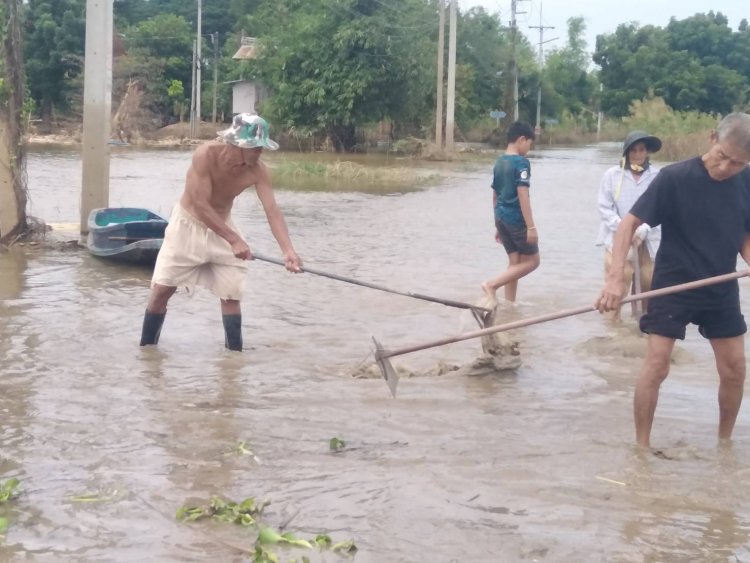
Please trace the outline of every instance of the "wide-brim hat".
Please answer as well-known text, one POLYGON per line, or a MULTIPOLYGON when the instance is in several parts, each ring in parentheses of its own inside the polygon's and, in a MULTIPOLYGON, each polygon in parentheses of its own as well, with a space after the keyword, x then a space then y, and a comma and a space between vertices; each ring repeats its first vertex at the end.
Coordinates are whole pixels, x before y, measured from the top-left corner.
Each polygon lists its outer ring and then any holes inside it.
POLYGON ((657 137, 649 134, 643 131, 634 131, 629 133, 623 144, 623 156, 626 156, 632 145, 638 142, 644 142, 646 148, 649 153, 654 153, 659 151, 662 146, 662 141, 657 137))
POLYGON ((269 138, 269 127, 266 120, 256 114, 245 113, 241 113, 234 116, 231 127, 217 133, 220 139, 229 144, 242 148, 266 148, 270 150, 277 150, 280 145, 269 138))

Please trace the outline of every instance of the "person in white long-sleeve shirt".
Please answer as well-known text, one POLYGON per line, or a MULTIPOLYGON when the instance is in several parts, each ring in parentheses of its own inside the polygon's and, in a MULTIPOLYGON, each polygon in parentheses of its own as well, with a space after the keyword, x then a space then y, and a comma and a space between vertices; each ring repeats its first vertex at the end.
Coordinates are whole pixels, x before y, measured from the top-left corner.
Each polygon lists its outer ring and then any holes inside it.
MULTIPOLYGON (((623 145, 623 157, 620 165, 612 167, 606 171, 601 181, 598 194, 598 209, 601 220, 597 245, 605 245, 605 276, 608 275, 612 262, 612 247, 614 235, 621 221, 657 175, 659 170, 650 163, 649 155, 660 150, 662 143, 660 139, 641 131, 633 131, 626 138, 623 145)), ((634 277, 635 267, 634 260, 638 260, 640 291, 648 291, 651 286, 654 262, 661 238, 661 227, 651 228, 645 222, 637 229, 633 238, 633 247, 626 263, 624 295, 628 295, 635 286, 636 281, 634 277)), ((619 319, 619 311, 613 311, 606 314, 610 319, 619 319)))

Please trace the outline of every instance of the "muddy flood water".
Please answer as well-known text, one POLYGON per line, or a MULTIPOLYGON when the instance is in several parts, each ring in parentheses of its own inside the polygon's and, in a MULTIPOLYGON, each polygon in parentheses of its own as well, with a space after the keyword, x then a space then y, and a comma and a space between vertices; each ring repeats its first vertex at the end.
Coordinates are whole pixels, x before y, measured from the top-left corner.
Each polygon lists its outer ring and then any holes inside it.
MULTIPOLYGON (((356 563, 408 562, 619 561, 627 562, 750 561, 750 404, 740 414, 732 450, 717 449, 717 380, 709 347, 693 327, 675 355, 672 375, 664 385, 651 441, 665 457, 643 456, 634 450, 630 404, 644 342, 628 313, 622 326, 609 325, 594 312, 517 330, 523 365, 515 371, 473 377, 453 372, 428 376, 439 365, 467 365, 482 352, 478 339, 402 356, 393 363, 417 375, 402 379, 395 400, 381 378, 355 378, 373 365, 372 336, 390 348, 430 341, 477 328, 469 313, 305 274, 293 276, 275 264, 251 263, 244 306, 245 353, 225 352, 218 301, 205 291, 173 298, 158 348, 137 346, 149 287, 149 271, 100 262, 83 251, 16 247, 0 255, 0 483, 15 476, 20 482, 18 498, 0 506, 9 528, 0 539, 0 561, 248 561, 258 529, 206 521, 180 523, 174 515, 183 504, 222 498, 270 500, 262 521, 308 539, 320 533, 357 543, 356 563), (343 450, 332 453, 328 441, 335 436, 346 442, 343 450)), ((506 266, 505 253, 493 240, 489 160, 468 165, 434 165, 441 179, 423 189, 390 193, 352 185, 350 190, 277 190, 295 245, 308 266, 404 290, 472 302, 480 300, 480 283, 506 266)), ((519 285, 519 305, 502 311, 509 321, 593 303, 602 283, 602 250, 594 246, 597 229, 596 192, 601 173, 617 159, 617 145, 542 150, 532 152, 532 201, 540 235, 541 267, 519 285)), ((112 151, 111 205, 148 207, 166 216, 179 196, 190 154, 186 151, 112 151)), ((76 152, 43 151, 30 154, 31 213, 51 223, 77 221, 81 167, 76 152)), ((257 252, 279 256, 256 197, 248 192, 237 202, 235 218, 257 252)), ((335 553, 276 548, 282 560, 347 561, 335 553)), ((741 282, 744 311, 750 311, 748 282, 741 282)))

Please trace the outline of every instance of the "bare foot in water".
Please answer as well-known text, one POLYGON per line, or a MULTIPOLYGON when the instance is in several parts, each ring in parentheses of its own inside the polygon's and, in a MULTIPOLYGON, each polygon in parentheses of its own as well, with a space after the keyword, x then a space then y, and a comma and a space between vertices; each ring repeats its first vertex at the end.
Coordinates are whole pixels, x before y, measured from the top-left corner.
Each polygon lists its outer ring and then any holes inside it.
POLYGON ((481 287, 484 293, 489 300, 491 305, 497 305, 496 292, 489 286, 487 282, 481 284, 481 287))

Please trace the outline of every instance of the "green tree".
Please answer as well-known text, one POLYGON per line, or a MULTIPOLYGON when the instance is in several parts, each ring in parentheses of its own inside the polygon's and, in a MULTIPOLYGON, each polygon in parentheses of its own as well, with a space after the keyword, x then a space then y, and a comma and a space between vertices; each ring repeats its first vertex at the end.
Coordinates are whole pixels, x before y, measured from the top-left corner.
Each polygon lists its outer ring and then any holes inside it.
POLYGON ((167 94, 173 103, 173 110, 175 114, 179 116, 180 123, 181 121, 182 123, 186 107, 185 91, 182 82, 173 79, 167 89, 167 94))
POLYGON ((65 109, 69 106, 72 80, 82 71, 85 42, 85 0, 30 0, 26 6, 26 21, 24 37, 26 68, 30 93, 40 110, 43 130, 50 131, 52 114, 55 107, 65 109))
POLYGON ((585 32, 586 28, 583 17, 568 18, 568 38, 566 46, 552 51, 547 57, 544 70, 545 96, 543 96, 544 104, 547 112, 558 116, 566 112, 578 117, 586 111, 591 112, 592 101, 596 80, 589 74, 587 69, 589 61, 586 51, 585 32))
POLYGON ((696 58, 704 65, 716 64, 725 65, 728 57, 734 46, 733 32, 729 26, 727 18, 722 14, 711 11, 707 14, 698 14, 680 21, 673 17, 666 28, 670 47, 672 51, 686 51, 696 58))
POLYGON ((511 47, 509 34, 503 26, 498 14, 489 14, 482 8, 473 8, 466 12, 459 14, 457 25, 456 121, 460 127, 468 127, 478 120, 483 119, 490 120, 489 112, 496 109, 503 109, 508 113, 513 113, 503 106, 508 90, 509 79, 507 71, 508 62, 511 56, 511 47))
POLYGON ((418 122, 432 104, 434 84, 434 43, 429 35, 435 32, 435 13, 423 0, 341 0, 334 3, 327 0, 264 0, 250 22, 260 40, 262 56, 247 67, 248 75, 255 72, 257 77, 271 88, 271 96, 263 110, 279 125, 326 134, 331 138, 337 150, 351 150, 356 143, 356 128, 389 118, 402 122, 418 122))
POLYGON ((602 99, 602 110, 610 115, 621 116, 627 115, 629 106, 631 102, 645 97, 655 76, 642 68, 636 70, 633 60, 636 52, 668 53, 666 36, 663 30, 654 26, 639 27, 635 24, 620 24, 614 33, 597 36, 593 61, 601 67, 600 78, 604 88, 602 99))
MULTIPOLYGON (((187 21, 195 33, 198 13, 197 0, 118 0, 115 5, 117 14, 127 21, 127 25, 136 25, 145 20, 161 15, 168 15, 179 16, 187 21)), ((234 0, 202 0, 202 32, 206 35, 216 32, 223 38, 233 31, 236 21, 235 15, 232 11, 234 0)), ((236 6, 238 10, 246 6, 236 6)))
POLYGON ((154 4, 148 0, 114 0, 113 5, 115 28, 124 28, 136 25, 140 22, 149 18, 156 14, 153 13, 154 4))
POLYGON ((183 17, 172 14, 159 14, 125 30, 127 54, 118 58, 114 74, 115 91, 122 91, 131 80, 138 80, 144 88, 143 103, 146 109, 157 116, 161 116, 161 121, 165 123, 172 114, 174 104, 168 93, 170 85, 175 81, 181 84, 190 84, 192 80, 192 49, 193 33, 188 22, 183 17))
POLYGON ((750 35, 746 30, 732 31, 723 15, 710 12, 706 15, 698 14, 680 21, 673 19, 665 29, 651 26, 640 28, 633 24, 619 26, 614 34, 598 36, 593 60, 601 66, 601 80, 605 88, 601 105, 605 112, 619 116, 627 115, 629 103, 651 94, 662 97, 671 108, 678 111, 697 111, 707 113, 726 113, 747 103, 750 86, 750 35))

